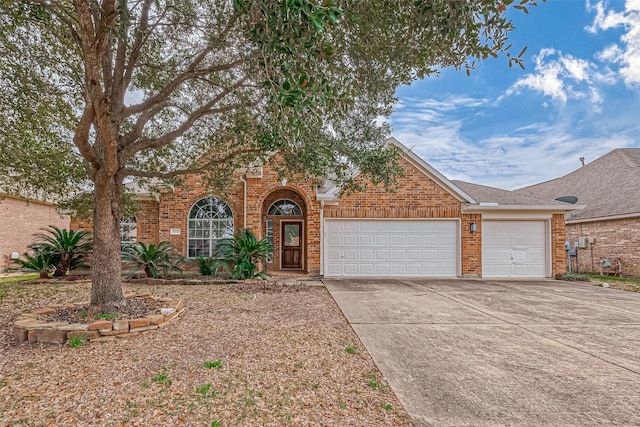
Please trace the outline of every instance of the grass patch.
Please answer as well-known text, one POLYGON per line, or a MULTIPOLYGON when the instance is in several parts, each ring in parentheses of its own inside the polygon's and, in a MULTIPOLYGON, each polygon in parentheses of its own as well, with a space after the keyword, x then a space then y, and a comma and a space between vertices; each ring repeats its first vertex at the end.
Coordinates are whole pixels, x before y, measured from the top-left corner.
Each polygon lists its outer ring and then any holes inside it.
POLYGON ((609 288, 611 288, 626 291, 636 292, 640 292, 640 278, 635 278, 614 276, 595 275, 589 275, 590 280, 599 282, 593 285, 602 287, 602 283, 607 283, 609 288))
POLYGON ((211 389, 212 385, 211 383, 207 383, 207 384, 196 386, 196 392, 204 397, 214 397, 218 396, 216 391, 211 389))
POLYGON ((355 347, 351 346, 347 346, 346 348, 345 346, 345 351, 349 354, 354 354, 356 351, 355 347))
POLYGON ((204 367, 209 369, 213 369, 213 368, 217 369, 221 369, 222 367, 222 361, 221 359, 217 359, 217 360, 212 362, 208 361, 204 363, 204 367))
POLYGON ((35 279, 39 278, 39 274, 28 274, 30 275, 4 277, 0 278, 0 284, 8 284, 15 283, 23 281, 35 279))
POLYGON ((76 337, 68 340, 68 343, 69 347, 73 348, 77 348, 81 347, 84 343, 85 339, 81 337, 76 337))
POLYGON ((569 281, 583 281, 587 282, 591 279, 588 275, 579 273, 575 273, 565 272, 567 273, 563 273, 556 276, 556 279, 560 280, 569 281))
MULTIPOLYGON (((103 319, 110 320, 119 318, 121 316, 118 314, 100 314, 99 319, 103 319)), ((86 313, 85 314, 86 316, 86 313)))
POLYGON ((161 384, 169 386, 172 384, 172 380, 167 376, 167 369, 166 367, 162 367, 162 372, 152 378, 151 381, 158 384, 161 384))

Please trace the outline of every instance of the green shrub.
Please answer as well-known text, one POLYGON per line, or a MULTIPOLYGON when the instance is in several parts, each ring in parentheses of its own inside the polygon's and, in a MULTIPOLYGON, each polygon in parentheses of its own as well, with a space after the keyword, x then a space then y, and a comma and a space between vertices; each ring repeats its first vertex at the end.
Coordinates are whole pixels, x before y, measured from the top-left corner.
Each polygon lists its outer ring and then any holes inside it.
POLYGON ((33 235, 36 239, 29 247, 33 250, 35 254, 48 254, 51 258, 52 265, 55 266, 54 277, 63 277, 69 270, 79 268, 87 267, 84 261, 91 252, 93 244, 90 232, 86 231, 71 230, 61 229, 54 226, 50 226, 45 233, 40 233, 33 235))
POLYGON ((267 256, 271 254, 273 250, 272 245, 268 237, 258 241, 253 232, 247 229, 240 229, 237 235, 232 238, 222 239, 219 243, 216 249, 216 257, 220 259, 214 263, 214 271, 217 272, 221 267, 229 271, 234 279, 245 279, 257 277, 264 277, 264 273, 257 270, 260 262, 265 266, 267 256))
POLYGON ((212 275, 214 272, 214 266, 216 261, 214 258, 201 255, 196 258, 200 274, 206 276, 212 275))
POLYGON ((164 241, 157 244, 146 244, 142 242, 126 245, 123 250, 122 254, 122 258, 126 266, 137 269, 143 269, 147 277, 153 277, 166 276, 172 271, 182 272, 178 265, 183 261, 182 257, 174 253, 174 249, 169 242, 164 241))
POLYGON ((44 279, 49 278, 49 274, 55 270, 55 260, 53 254, 39 250, 35 250, 33 254, 26 253, 23 255, 24 259, 19 259, 15 261, 25 270, 30 271, 37 272, 40 278, 44 279))
POLYGON ((558 275, 556 277, 557 280, 572 281, 588 281, 591 279, 588 275, 577 273, 566 272, 558 275))

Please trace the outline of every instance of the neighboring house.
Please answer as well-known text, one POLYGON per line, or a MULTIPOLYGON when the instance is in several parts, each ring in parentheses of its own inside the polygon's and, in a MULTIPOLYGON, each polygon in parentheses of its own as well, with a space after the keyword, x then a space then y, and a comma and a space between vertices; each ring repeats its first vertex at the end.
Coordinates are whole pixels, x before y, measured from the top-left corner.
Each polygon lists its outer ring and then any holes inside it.
POLYGON ((406 175, 399 179, 396 192, 388 192, 380 185, 370 185, 366 191, 339 197, 340 189, 328 181, 320 185, 313 182, 291 182, 280 179, 270 164, 236 171, 237 178, 227 197, 212 194, 198 175, 187 176, 183 185, 154 195, 139 193, 144 205, 136 217, 136 239, 145 242, 170 241, 184 257, 211 256, 219 239, 229 237, 240 228, 250 228, 259 238, 267 237, 272 240, 275 250, 267 266, 270 272, 321 274, 327 277, 350 276, 435 277, 550 277, 565 271, 564 218, 567 204, 514 195, 510 192, 450 181, 410 150, 392 138, 390 142, 404 151, 401 161, 406 175))
POLYGON ((61 228, 69 228, 70 220, 68 216, 61 216, 56 210, 55 206, 46 202, 35 200, 27 200, 0 193, 0 271, 8 266, 13 254, 22 255, 33 241, 33 234, 40 232, 40 228, 45 228, 51 225, 61 228))
POLYGON ((604 270, 614 270, 617 259, 621 260, 622 274, 640 276, 640 148, 616 149, 601 157, 562 177, 535 185, 516 190, 517 194, 530 195, 554 199, 561 197, 573 196, 577 198, 577 204, 584 205, 584 209, 569 212, 566 217, 567 238, 574 248, 578 241, 577 256, 579 272, 600 272, 600 262, 607 260, 613 266, 604 270))

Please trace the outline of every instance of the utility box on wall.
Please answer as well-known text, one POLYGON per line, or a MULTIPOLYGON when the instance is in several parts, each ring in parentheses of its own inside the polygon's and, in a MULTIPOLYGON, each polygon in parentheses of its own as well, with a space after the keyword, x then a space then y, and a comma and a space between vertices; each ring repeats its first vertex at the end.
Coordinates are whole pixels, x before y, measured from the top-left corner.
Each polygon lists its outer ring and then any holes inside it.
POLYGON ((576 246, 578 248, 586 248, 587 246, 587 238, 585 237, 579 237, 576 246))

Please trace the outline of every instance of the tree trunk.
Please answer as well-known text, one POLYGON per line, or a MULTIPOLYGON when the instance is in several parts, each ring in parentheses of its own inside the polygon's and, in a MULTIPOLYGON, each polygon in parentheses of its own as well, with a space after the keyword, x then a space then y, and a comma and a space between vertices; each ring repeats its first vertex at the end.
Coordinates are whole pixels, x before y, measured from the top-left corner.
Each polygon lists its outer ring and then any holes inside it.
POLYGON ((122 270, 121 261, 120 232, 120 185, 115 178, 100 170, 94 172, 94 208, 93 217, 94 221, 93 244, 92 277, 91 305, 95 306, 100 309, 102 313, 117 313, 124 301, 121 274, 122 270))

